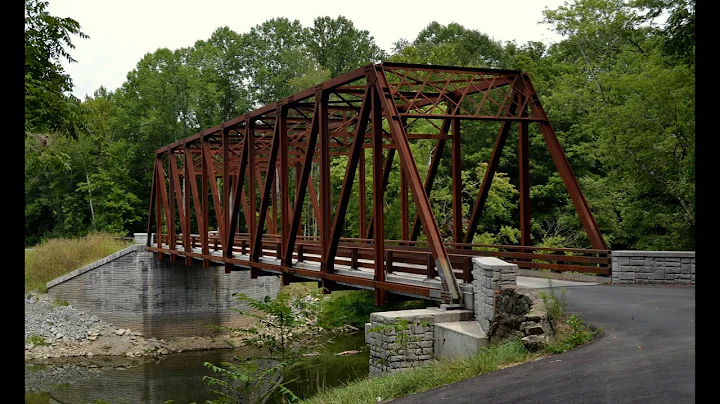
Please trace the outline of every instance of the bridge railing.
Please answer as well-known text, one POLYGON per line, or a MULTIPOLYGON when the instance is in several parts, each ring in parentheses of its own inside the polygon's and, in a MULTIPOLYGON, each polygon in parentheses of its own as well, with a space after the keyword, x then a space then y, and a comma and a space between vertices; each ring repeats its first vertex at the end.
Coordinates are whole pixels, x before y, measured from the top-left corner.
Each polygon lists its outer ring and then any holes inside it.
MULTIPOLYGON (((479 256, 494 257, 517 264, 519 268, 538 270, 548 270, 564 272, 572 272, 610 276, 611 266, 610 250, 507 245, 473 244, 447 242, 447 251, 455 276, 466 283, 472 282, 472 258, 479 256)), ((384 262, 387 273, 403 273, 424 275, 428 278, 436 278, 438 275, 435 263, 427 241, 386 240, 384 262)), ((373 239, 353 238, 340 238, 335 264, 358 270, 363 269, 375 270, 373 239)), ((309 236, 298 236, 293 253, 293 260, 321 263, 322 252, 319 237, 309 236)), ((282 250, 281 236, 277 234, 264 234, 261 243, 263 250, 262 256, 279 258, 282 250)), ((233 254, 249 254, 250 250, 249 234, 237 234, 234 241, 233 254)), ((211 232, 208 236, 208 245, 211 252, 223 251, 222 239, 211 232)), ((192 248, 201 249, 201 236, 193 233, 190 237, 192 248)), ((170 237, 164 233, 162 243, 167 246, 170 237)), ((212 255, 204 258, 217 260, 223 258, 212 255)), ((177 241, 183 239, 181 234, 176 236, 177 241)), ((180 251, 176 250, 179 255, 185 255, 180 251)))

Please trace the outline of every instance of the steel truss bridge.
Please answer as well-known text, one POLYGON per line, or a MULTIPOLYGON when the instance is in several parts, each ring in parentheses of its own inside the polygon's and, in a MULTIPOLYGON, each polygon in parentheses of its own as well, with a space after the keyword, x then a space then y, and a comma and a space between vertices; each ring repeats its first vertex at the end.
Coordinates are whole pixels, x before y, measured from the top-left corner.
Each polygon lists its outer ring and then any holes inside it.
POLYGON ((251 276, 280 275, 283 283, 316 280, 325 291, 353 288, 373 289, 377 306, 396 296, 419 297, 456 305, 462 302, 461 284, 472 282, 472 256, 495 256, 526 268, 610 275, 609 251, 528 75, 520 71, 383 62, 364 66, 156 150, 148 225, 148 249, 175 262, 181 256, 186 264, 199 259, 207 269, 213 262, 224 266, 226 271, 251 270, 251 276), (533 247, 530 232, 529 127, 537 125, 591 244, 585 249, 533 247), (520 241, 518 245, 484 245, 472 244, 504 146, 512 130, 516 133, 519 180, 520 241), (481 121, 496 131, 494 147, 477 196, 467 218, 463 216, 461 165, 463 148, 461 140, 462 121, 481 121), (444 150, 449 147, 452 199, 452 239, 443 239, 429 200, 444 150), (401 239, 385 239, 385 201, 390 173, 399 169, 401 239), (433 142, 433 150, 426 176, 421 177, 411 143, 433 142), (358 198, 359 237, 344 237, 350 198, 358 198), (343 182, 331 182, 331 159, 345 159, 343 182), (366 153, 371 153, 371 169, 366 170, 366 153), (367 196, 367 180, 372 181, 372 194, 367 196))

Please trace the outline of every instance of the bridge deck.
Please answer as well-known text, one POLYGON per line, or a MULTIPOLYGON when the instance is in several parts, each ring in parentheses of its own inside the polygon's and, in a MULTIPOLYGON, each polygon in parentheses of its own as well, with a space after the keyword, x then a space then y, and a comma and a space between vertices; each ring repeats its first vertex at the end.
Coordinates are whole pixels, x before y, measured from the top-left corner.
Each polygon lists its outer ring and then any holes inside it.
MULTIPOLYGON (((205 252, 203 252, 203 239, 195 233, 191 237, 192 250, 186 252, 182 245, 171 246, 170 236, 163 235, 160 247, 156 242, 151 243, 149 250, 170 256, 171 262, 183 256, 188 264, 191 259, 201 260, 208 266, 212 263, 225 265, 226 272, 241 270, 253 270, 253 276, 281 275, 285 283, 301 281, 318 281, 331 290, 352 288, 367 289, 382 289, 394 294, 441 301, 442 281, 432 259, 431 251, 420 242, 396 242, 392 240, 386 240, 385 274, 382 281, 376 280, 376 267, 372 254, 372 240, 342 238, 332 271, 323 270, 321 263, 320 244, 311 237, 300 237, 290 265, 283 265, 278 257, 280 244, 278 235, 265 234, 262 241, 263 249, 256 261, 251 261, 249 250, 250 241, 247 235, 236 235, 231 255, 225 255, 220 238, 211 233, 207 239, 205 252)), ((480 250, 480 244, 470 248, 449 249, 454 274, 460 283, 466 285, 473 282, 471 258, 477 256, 495 256, 517 264, 523 268, 560 270, 608 275, 610 259, 608 252, 585 249, 552 249, 541 247, 502 246, 505 251, 480 250)), ((177 235, 176 240, 182 240, 182 235, 177 235)))

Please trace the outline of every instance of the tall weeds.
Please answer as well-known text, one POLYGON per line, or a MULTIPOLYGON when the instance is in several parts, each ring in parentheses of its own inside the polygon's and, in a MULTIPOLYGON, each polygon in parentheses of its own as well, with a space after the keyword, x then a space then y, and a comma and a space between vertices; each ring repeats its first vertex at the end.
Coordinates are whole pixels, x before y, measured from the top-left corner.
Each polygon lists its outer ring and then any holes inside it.
POLYGON ((110 255, 126 247, 130 244, 120 236, 110 233, 97 232, 81 238, 65 239, 49 239, 35 246, 29 251, 25 250, 25 293, 32 291, 46 292, 45 284, 51 280, 110 255))

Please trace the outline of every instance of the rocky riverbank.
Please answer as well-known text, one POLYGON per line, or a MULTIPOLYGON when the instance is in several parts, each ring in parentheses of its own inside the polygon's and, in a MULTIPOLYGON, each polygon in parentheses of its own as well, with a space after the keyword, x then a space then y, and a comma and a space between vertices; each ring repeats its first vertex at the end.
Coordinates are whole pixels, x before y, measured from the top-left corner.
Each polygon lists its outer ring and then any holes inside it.
POLYGON ((240 338, 229 335, 221 335, 213 337, 180 337, 169 339, 146 338, 141 333, 118 327, 95 316, 90 315, 63 302, 55 301, 46 294, 30 293, 25 296, 25 360, 68 357, 119 356, 129 358, 154 357, 187 351, 232 348, 240 345, 240 338))

